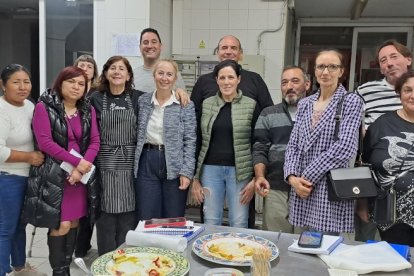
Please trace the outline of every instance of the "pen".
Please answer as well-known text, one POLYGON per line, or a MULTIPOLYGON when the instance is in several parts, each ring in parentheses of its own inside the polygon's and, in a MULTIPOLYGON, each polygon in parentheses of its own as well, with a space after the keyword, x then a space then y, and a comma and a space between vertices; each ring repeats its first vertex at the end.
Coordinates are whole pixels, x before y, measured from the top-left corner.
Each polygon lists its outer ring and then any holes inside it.
POLYGON ((190 231, 186 233, 182 236, 186 238, 192 235, 193 233, 193 231, 190 231))
POLYGON ((177 229, 192 229, 195 227, 191 226, 161 226, 161 228, 177 229))

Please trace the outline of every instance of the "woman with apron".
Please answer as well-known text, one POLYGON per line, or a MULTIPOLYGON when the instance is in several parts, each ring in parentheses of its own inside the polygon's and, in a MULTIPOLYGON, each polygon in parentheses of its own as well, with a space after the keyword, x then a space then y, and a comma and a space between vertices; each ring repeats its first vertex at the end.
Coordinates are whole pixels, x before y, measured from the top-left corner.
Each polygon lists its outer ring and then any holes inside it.
POLYGON ((126 58, 119 56, 112 56, 105 64, 100 79, 100 85, 97 92, 91 96, 91 100, 96 109, 100 127, 101 141, 101 147, 96 161, 100 185, 101 214, 96 223, 97 233, 98 254, 101 255, 114 250, 125 241, 126 233, 136 227, 135 202, 135 194, 133 176, 134 157, 136 142, 136 112, 135 108, 138 98, 143 92, 132 89, 133 79, 132 67, 126 58))

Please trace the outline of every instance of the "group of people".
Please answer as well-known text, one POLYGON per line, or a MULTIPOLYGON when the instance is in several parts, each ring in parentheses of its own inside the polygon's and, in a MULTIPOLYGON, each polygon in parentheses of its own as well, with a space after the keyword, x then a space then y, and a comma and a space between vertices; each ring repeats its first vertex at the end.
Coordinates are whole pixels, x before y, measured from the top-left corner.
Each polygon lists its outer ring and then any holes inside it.
MULTIPOLYGON (((296 65, 283 68, 281 79, 282 102, 274 106, 264 80, 254 72, 243 70, 238 63, 243 53, 240 41, 232 35, 224 36, 218 43, 217 54, 220 61, 212 73, 199 77, 189 98, 175 61, 160 58, 161 39, 156 29, 148 28, 141 31, 140 50, 144 60, 143 66, 133 70, 128 60, 121 56, 110 57, 104 65, 99 77, 96 63, 91 56, 81 56, 73 66, 66 67, 59 73, 51 87, 42 94, 35 106, 29 99, 31 87, 30 73, 23 66, 14 64, 6 67, 1 75, 4 94, 0 99, 0 276, 13 271, 16 276, 32 269, 25 263, 25 227, 27 223, 48 228, 49 261, 55 276, 69 276, 72 255, 84 257, 89 249, 93 226, 96 222, 98 255, 117 249, 125 240, 126 233, 136 227, 138 220, 184 216, 188 193, 201 205, 204 224, 222 224, 225 201, 228 207, 229 226, 246 227, 254 225, 254 207, 252 203, 255 192, 265 197, 264 204, 263 229, 273 231, 296 232, 308 229, 334 234, 369 229, 367 202, 350 201, 334 202, 328 200, 326 174, 331 169, 350 166, 358 148, 358 131, 365 108, 366 130, 363 159, 372 164, 380 183, 386 185, 396 177, 398 215, 395 225, 378 225, 382 240, 413 245, 414 213, 410 206, 414 198, 411 173, 414 139, 414 74, 410 69, 412 56, 406 47, 394 41, 388 41, 378 50, 378 62, 385 79, 381 82, 364 85, 344 99, 342 118, 337 140, 334 136, 336 105, 347 92, 341 81, 345 71, 343 57, 337 49, 323 50, 316 55, 315 74, 320 89, 306 98, 311 83, 305 71, 296 65), (68 174, 60 167, 63 161, 73 167, 68 174)), ((373 231, 366 231, 370 239, 373 231)))

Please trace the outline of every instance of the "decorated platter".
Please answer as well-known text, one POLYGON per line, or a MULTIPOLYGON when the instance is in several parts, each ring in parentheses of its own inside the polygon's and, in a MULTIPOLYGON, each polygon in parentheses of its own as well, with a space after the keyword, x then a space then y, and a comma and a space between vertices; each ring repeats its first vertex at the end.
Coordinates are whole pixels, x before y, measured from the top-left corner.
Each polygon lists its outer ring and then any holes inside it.
POLYGON ((98 258, 92 263, 91 269, 92 275, 104 275, 127 276, 147 275, 152 276, 179 276, 186 275, 190 268, 189 262, 184 257, 177 253, 170 250, 150 247, 131 247, 106 253, 98 258))
POLYGON ((254 249, 262 250, 267 249, 271 252, 270 262, 271 261, 277 258, 279 254, 279 249, 273 242, 261 237, 243 233, 237 233, 226 232, 222 233, 217 233, 205 235, 194 241, 192 250, 197 255, 205 260, 220 264, 235 266, 250 266, 254 249))

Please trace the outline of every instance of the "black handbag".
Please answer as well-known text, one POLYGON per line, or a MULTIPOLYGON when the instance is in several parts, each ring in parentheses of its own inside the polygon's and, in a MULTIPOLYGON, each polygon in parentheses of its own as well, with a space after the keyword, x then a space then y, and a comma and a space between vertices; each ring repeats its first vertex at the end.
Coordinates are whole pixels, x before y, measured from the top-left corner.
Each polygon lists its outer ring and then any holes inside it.
POLYGON ((385 191, 380 191, 377 197, 372 201, 372 205, 371 220, 377 224, 394 224, 396 220, 396 194, 393 187, 385 191))
MULTIPOLYGON (((370 208, 370 219, 374 222, 378 224, 394 224, 397 216, 396 211, 396 203, 397 205, 396 193, 394 187, 400 177, 408 171, 402 172, 402 169, 407 157, 414 145, 413 142, 402 160, 398 173, 394 180, 391 184, 382 186, 378 184, 378 195, 375 199, 370 201, 369 210, 370 208)), ((378 181, 375 182, 379 183, 378 181)))
POLYGON ((369 167, 356 167, 354 168, 347 168, 333 169, 327 173, 328 191, 328 200, 333 201, 352 200, 362 198, 377 197, 377 191, 375 183, 372 177, 371 171, 369 167))
MULTIPOLYGON (((328 201, 356 200, 354 199, 377 197, 377 189, 369 167, 356 167, 354 168, 339 168, 330 170, 327 174, 328 196, 328 201)), ((337 140, 339 139, 338 135, 340 123, 342 119, 342 105, 345 97, 353 92, 347 92, 338 103, 335 117, 336 123, 335 121, 334 139, 337 140)), ((358 159, 361 160, 362 148, 362 136, 363 126, 361 122, 359 133, 359 150, 358 159)))

